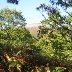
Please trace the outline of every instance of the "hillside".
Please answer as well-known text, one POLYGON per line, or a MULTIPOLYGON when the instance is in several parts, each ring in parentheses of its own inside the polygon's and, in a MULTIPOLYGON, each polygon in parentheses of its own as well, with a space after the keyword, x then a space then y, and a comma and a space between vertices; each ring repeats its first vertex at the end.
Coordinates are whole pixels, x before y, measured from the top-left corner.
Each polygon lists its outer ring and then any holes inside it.
POLYGON ((32 23, 34 24, 29 24, 25 26, 27 30, 29 30, 32 35, 36 37, 37 37, 37 35, 39 28, 37 28, 43 24, 39 23, 32 23))

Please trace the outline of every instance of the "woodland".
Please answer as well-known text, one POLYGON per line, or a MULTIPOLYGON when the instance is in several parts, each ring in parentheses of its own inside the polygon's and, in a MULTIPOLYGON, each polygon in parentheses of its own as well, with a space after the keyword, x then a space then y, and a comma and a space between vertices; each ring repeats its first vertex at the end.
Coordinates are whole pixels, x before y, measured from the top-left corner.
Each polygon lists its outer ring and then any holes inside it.
MULTIPOLYGON (((7 8, 1 9, 0 10, 0 72, 72 72, 72 12, 68 12, 69 7, 70 8, 72 9, 72 0, 50 0, 51 6, 49 5, 44 4, 44 3, 39 6, 37 6, 36 10, 40 12, 41 14, 45 19, 43 20, 41 20, 42 26, 39 26, 38 34, 36 39, 25 27, 27 23, 26 24, 26 19, 23 17, 22 12, 19 12, 15 10, 7 8), (66 14, 67 15, 62 15, 60 11, 59 6, 61 7, 66 14), (46 12, 47 18, 46 18, 44 14, 45 14, 46 12)), ((19 1, 17 0, 7 0, 7 3, 17 4, 18 6, 19 1)))

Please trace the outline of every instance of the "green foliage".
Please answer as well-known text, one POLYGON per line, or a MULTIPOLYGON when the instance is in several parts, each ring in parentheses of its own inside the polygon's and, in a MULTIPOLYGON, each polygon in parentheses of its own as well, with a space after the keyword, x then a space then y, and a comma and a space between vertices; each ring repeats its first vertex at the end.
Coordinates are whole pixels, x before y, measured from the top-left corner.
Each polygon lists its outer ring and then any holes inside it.
POLYGON ((66 18, 66 20, 67 24, 71 25, 72 21, 72 12, 70 13, 69 14, 66 18))
POLYGON ((25 19, 22 15, 22 13, 15 10, 11 10, 8 8, 3 8, 5 9, 1 9, 0 12, 0 26, 1 28, 5 28, 15 26, 25 26, 26 25, 25 20, 25 19))
POLYGON ((44 37, 42 38, 38 41, 37 46, 39 46, 40 49, 41 47, 41 53, 44 57, 45 54, 46 57, 46 55, 50 57, 53 56, 53 51, 54 53, 51 42, 48 37, 44 37))
POLYGON ((66 38, 62 36, 62 34, 56 32, 56 31, 54 32, 53 32, 49 34, 46 36, 45 36, 39 40, 37 44, 39 47, 40 49, 41 47, 41 53, 44 57, 44 54, 46 56, 53 57, 63 60, 61 59, 65 60, 63 59, 67 60, 66 59, 72 56, 71 54, 72 53, 68 52, 68 55, 67 53, 65 54, 66 53, 64 52, 71 51, 72 49, 72 43, 67 41, 67 39, 66 38), (71 56, 70 56, 70 55, 71 55, 71 56))
POLYGON ((65 24, 65 17, 63 16, 61 16, 60 12, 57 10, 56 12, 52 14, 53 13, 49 13, 48 15, 48 19, 42 21, 42 23, 47 23, 50 27, 55 28, 59 26, 61 26, 65 24))
MULTIPOLYGON (((11 71, 16 72, 14 71, 18 72, 18 69, 21 72, 31 72, 33 68, 34 70, 35 68, 35 66, 39 65, 39 66, 43 65, 45 66, 48 62, 49 64, 49 68, 50 66, 50 65, 55 67, 53 71, 54 72, 61 72, 65 69, 64 68, 69 69, 71 70, 72 66, 72 24, 71 26, 72 22, 72 17, 71 19, 72 14, 70 12, 68 16, 62 16, 58 10, 52 7, 46 6, 45 4, 41 4, 41 6, 39 6, 38 10, 42 9, 45 12, 47 12, 48 18, 42 21, 45 25, 44 25, 40 27, 38 28, 40 28, 38 36, 39 36, 39 40, 37 40, 31 35, 29 31, 26 30, 24 26, 25 26, 26 22, 25 24, 25 19, 22 15, 21 12, 17 12, 16 10, 11 10, 7 8, 3 9, 0 10, 0 58, 1 62, 0 64, 5 68, 3 69, 7 72, 11 71), (57 67, 58 66, 60 67, 57 67), (62 68, 63 67, 63 70, 62 68)), ((70 6, 70 4, 69 6, 67 1, 67 7, 70 6)), ((14 3, 16 2, 12 1, 10 2, 14 3)))
POLYGON ((14 68, 17 64, 17 62, 15 61, 11 61, 9 65, 9 69, 10 67, 14 68))
POLYGON ((58 67, 57 66, 53 72, 63 72, 64 70, 62 68, 58 67))
POLYGON ((49 28, 45 25, 41 26, 39 26, 38 35, 37 36, 39 39, 43 37, 43 35, 48 34, 48 30, 49 28))
POLYGON ((60 6, 68 8, 68 7, 72 7, 72 1, 70 0, 57 0, 53 1, 55 0, 51 0, 49 1, 53 4, 61 5, 60 6))
MULTIPOLYGON (((39 40, 37 43, 37 46, 41 49, 40 54, 43 56, 50 57, 48 58, 59 59, 55 62, 62 60, 63 62, 64 60, 66 64, 69 60, 71 65, 72 63, 72 53, 71 55, 72 49, 72 22, 71 18, 72 20, 71 13, 68 14, 68 16, 62 16, 58 10, 56 8, 54 13, 54 9, 53 8, 49 9, 49 7, 44 4, 40 6, 39 9, 40 10, 41 8, 44 13, 44 11, 48 13, 48 18, 41 21, 44 25, 45 26, 42 26, 38 29, 40 29, 38 35, 40 39, 39 40)), ((62 71, 57 68, 55 71, 56 72, 60 72, 62 71)), ((61 62, 60 64, 62 65, 61 62)))
POLYGON ((23 27, 17 27, 15 28, 10 28, 5 30, 4 28, 4 30, 0 30, 0 47, 6 51, 8 54, 8 52, 12 54, 14 50, 15 51, 17 52, 22 49, 26 49, 31 43, 32 45, 35 40, 30 34, 29 31, 28 31, 23 27), (32 41, 31 42, 31 40, 32 40, 32 41))
POLYGON ((37 49, 34 49, 37 47, 33 45, 36 41, 36 39, 30 34, 31 33, 24 28, 26 27, 11 27, 13 28, 1 29, 0 30, 0 54, 3 54, 1 55, 0 56, 1 60, 2 59, 1 65, 3 65, 3 62, 7 68, 8 69, 13 71, 17 69, 16 68, 18 67, 18 64, 21 68, 21 65, 25 64, 25 62, 33 56, 35 56, 37 52, 37 49), (22 58, 22 59, 23 61, 22 62, 20 58, 22 58), (25 58, 27 60, 23 60, 25 58), (7 60, 5 60, 6 57, 7 60))

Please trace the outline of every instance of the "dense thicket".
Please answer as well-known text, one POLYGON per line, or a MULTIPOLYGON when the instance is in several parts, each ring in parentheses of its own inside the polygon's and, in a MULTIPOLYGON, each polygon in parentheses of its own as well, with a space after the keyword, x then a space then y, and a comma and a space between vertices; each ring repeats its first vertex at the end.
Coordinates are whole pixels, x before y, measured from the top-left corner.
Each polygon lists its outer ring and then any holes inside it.
MULTIPOLYGON (((40 28, 38 36, 38 39, 34 38, 30 33, 30 32, 26 30, 24 26, 25 26, 25 18, 20 14, 22 13, 15 11, 17 10, 3 9, 0 12, 0 68, 4 70, 6 72, 11 72, 9 71, 16 72, 28 72, 43 71, 43 72, 51 70, 49 71, 54 72, 72 72, 72 13, 69 13, 66 16, 62 15, 61 14, 58 8, 54 7, 52 7, 56 5, 61 5, 59 6, 67 8, 72 6, 72 1, 70 0, 63 0, 65 1, 59 0, 50 0, 53 6, 46 6, 48 5, 44 4, 41 4, 38 8, 37 6, 37 10, 42 11, 42 13, 40 12, 41 13, 43 17, 45 17, 43 13, 44 12, 46 13, 48 17, 41 21, 43 24, 43 26, 38 27, 40 28)), ((16 3, 17 0, 7 0, 11 3, 16 3)))
MULTIPOLYGON (((49 6, 43 3, 42 5, 41 3, 39 7, 37 7, 37 11, 38 9, 42 15, 45 19, 41 21, 43 24, 44 25, 39 27, 40 29, 38 34, 38 38, 40 39, 37 44, 39 47, 40 49, 41 47, 41 53, 42 55, 47 57, 47 56, 51 59, 46 59, 49 60, 50 60, 50 61, 44 61, 46 62, 49 62, 49 65, 50 64, 53 66, 57 67, 55 66, 61 67, 61 66, 66 68, 68 69, 64 71, 67 72, 65 71, 69 72, 68 68, 69 69, 70 68, 71 70, 72 66, 72 45, 71 46, 72 42, 72 13, 68 13, 67 15, 61 15, 61 13, 60 13, 58 8, 54 6, 53 8, 53 6, 49 6), (44 13, 46 13, 48 15, 47 18, 45 17, 44 13), (51 60, 52 63, 51 63, 50 62, 51 60), (66 67, 68 66, 69 68, 66 67)), ((55 6, 55 3, 54 4, 55 6)))

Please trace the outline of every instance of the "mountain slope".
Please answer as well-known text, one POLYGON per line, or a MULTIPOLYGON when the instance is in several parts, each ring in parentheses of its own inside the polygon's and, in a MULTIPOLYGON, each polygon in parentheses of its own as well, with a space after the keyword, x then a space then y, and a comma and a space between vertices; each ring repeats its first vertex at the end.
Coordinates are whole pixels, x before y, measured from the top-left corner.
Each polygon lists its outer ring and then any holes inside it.
POLYGON ((29 30, 31 34, 35 37, 37 37, 38 32, 39 28, 39 26, 43 25, 40 23, 32 23, 34 24, 29 24, 25 26, 27 30, 29 30))

